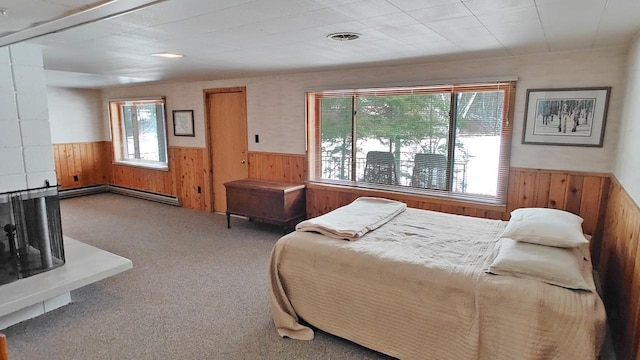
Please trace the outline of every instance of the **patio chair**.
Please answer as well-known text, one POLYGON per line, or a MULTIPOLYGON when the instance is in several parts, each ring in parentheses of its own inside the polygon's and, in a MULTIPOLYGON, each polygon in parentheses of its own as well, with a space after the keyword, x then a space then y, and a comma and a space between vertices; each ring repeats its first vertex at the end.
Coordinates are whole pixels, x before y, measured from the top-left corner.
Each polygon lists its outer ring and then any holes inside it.
POLYGON ((446 190, 446 182, 447 160, 446 156, 441 154, 419 153, 414 156, 414 165, 411 183, 412 187, 426 188, 431 189, 446 190))
POLYGON ((369 151, 367 154, 363 181, 371 183, 394 185, 398 185, 398 179, 396 171, 396 166, 394 157, 391 152, 375 151, 369 151))

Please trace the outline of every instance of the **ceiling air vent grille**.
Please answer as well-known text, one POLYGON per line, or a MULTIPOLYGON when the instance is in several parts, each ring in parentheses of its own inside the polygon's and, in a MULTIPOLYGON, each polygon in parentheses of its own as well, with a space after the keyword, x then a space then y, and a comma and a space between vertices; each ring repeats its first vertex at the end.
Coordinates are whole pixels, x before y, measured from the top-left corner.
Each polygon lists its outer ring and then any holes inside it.
POLYGON ((350 41, 358 39, 360 36, 360 34, 351 32, 340 32, 338 33, 334 33, 327 35, 328 38, 333 40, 340 41, 350 41))

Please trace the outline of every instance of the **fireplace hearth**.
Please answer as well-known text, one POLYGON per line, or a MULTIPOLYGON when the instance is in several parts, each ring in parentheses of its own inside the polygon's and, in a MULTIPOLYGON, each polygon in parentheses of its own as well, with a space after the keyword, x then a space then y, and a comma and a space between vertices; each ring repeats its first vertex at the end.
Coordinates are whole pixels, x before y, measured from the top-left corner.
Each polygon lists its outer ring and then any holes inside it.
POLYGON ((45 187, 14 192, 0 193, 0 286, 17 280, 57 268, 65 263, 59 201, 57 187, 45 187))

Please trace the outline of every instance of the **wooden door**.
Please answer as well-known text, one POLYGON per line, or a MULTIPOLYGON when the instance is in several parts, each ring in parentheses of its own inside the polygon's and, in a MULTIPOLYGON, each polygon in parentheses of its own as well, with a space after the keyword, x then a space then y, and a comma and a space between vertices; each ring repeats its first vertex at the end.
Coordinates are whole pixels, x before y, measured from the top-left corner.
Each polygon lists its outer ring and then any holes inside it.
POLYGON ((213 209, 217 212, 226 212, 226 196, 224 183, 233 180, 248 178, 246 103, 246 92, 244 88, 233 88, 207 91, 209 142, 211 165, 211 172, 213 188, 213 209))

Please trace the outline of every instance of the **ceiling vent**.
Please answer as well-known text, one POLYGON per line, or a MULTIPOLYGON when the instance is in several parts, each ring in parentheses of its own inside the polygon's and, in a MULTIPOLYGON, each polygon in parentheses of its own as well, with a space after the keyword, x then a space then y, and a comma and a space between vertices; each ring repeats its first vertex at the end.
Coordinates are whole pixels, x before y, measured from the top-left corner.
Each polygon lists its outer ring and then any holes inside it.
POLYGON ((341 32, 337 33, 334 33, 327 35, 327 38, 338 41, 350 41, 358 39, 360 36, 360 34, 351 32, 341 32))

